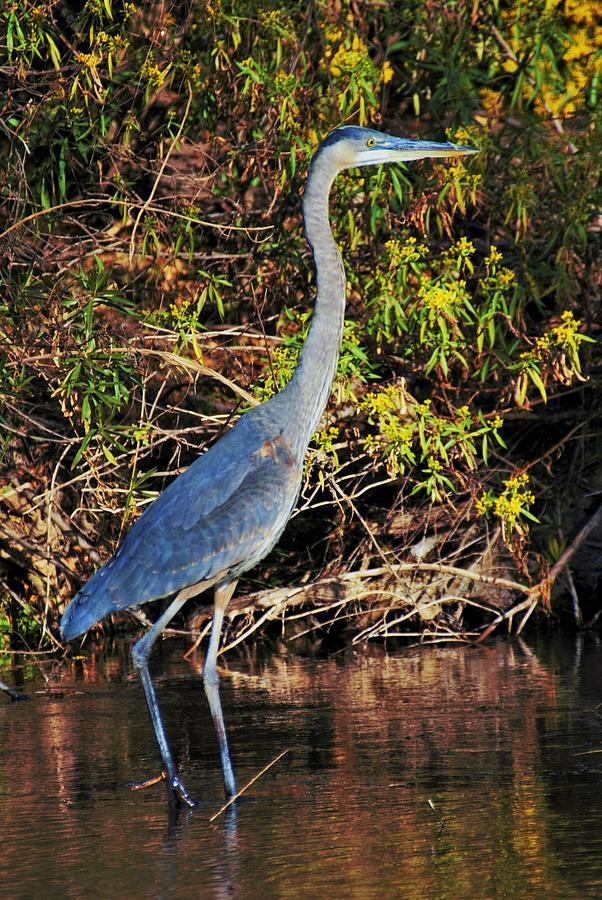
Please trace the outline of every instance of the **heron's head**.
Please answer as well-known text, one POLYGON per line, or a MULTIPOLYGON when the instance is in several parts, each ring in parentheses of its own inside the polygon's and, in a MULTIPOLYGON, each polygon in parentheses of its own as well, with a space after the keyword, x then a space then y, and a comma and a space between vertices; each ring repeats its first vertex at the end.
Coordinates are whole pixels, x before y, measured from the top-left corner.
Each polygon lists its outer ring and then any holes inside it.
POLYGON ((478 153, 475 149, 447 142, 441 143, 397 137, 368 129, 354 126, 343 126, 332 131, 320 145, 316 157, 328 158, 329 163, 339 170, 353 167, 437 157, 456 157, 478 153))

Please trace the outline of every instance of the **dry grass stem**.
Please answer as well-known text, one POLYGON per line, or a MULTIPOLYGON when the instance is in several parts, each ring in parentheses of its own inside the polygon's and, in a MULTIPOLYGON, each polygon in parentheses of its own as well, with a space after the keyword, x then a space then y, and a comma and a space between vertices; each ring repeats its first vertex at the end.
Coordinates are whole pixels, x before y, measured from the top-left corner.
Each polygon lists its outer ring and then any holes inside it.
POLYGON ((271 768, 285 755, 289 752, 289 748, 287 748, 278 755, 249 781, 225 804, 209 819, 210 824, 222 814, 238 799, 260 778, 271 768))

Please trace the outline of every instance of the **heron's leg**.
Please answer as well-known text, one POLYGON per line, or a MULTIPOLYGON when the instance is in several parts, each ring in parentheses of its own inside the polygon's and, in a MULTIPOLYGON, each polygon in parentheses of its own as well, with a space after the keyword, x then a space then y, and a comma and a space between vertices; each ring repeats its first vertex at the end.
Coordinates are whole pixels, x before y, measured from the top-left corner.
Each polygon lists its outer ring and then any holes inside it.
POLYGON ((226 796, 228 800, 236 794, 235 780, 227 742, 227 738, 219 692, 219 679, 216 664, 224 613, 238 581, 234 581, 224 585, 217 586, 215 590, 213 619, 210 640, 203 671, 204 686, 214 724, 220 755, 226 796))
POLYGON ((175 795, 180 802, 192 808, 195 804, 177 774, 165 732, 154 686, 149 672, 148 665, 149 656, 154 643, 172 618, 186 601, 187 597, 179 594, 149 630, 132 648, 132 658, 139 675, 143 687, 153 726, 166 773, 168 789, 171 795, 175 795))

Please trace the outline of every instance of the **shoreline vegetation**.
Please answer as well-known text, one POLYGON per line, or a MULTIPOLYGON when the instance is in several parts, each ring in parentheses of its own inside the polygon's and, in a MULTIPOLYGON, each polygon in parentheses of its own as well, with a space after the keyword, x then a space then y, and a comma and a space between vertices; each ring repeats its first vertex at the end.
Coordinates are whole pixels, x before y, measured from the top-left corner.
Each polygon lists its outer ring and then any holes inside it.
MULTIPOLYGON (((343 122, 478 147, 471 159, 347 173, 336 180, 330 218, 347 267, 348 303, 339 367, 330 403, 309 451, 299 506, 276 550, 244 578, 228 610, 225 649, 264 632, 327 648, 382 640, 471 641, 545 621, 564 629, 597 627, 600 605, 602 518, 600 459, 601 124, 602 20, 598 2, 499 5, 495 2, 298 3, 237 0, 133 4, 108 0, 11 0, 0 13, 0 238, 0 652, 60 649, 58 622, 65 605, 96 567, 108 559, 131 523, 162 489, 246 409, 282 388, 294 370, 312 312, 313 266, 302 230, 300 197, 311 153, 327 132, 343 122)), ((189 602, 178 626, 200 641, 209 628, 211 597, 189 602)), ((127 627, 156 613, 154 604, 119 619, 127 627)))

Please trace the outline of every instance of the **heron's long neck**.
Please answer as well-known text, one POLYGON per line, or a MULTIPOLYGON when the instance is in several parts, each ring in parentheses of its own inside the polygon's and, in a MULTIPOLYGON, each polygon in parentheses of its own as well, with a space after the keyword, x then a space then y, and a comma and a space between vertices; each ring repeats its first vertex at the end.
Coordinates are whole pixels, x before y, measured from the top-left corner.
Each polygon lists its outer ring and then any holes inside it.
POLYGON ((328 203, 330 190, 336 173, 318 156, 314 160, 310 170, 303 201, 303 206, 306 235, 313 252, 317 279, 317 291, 314 311, 308 336, 300 356, 298 367, 286 390, 294 392, 298 401, 296 409, 300 411, 301 420, 297 424, 300 436, 304 432, 303 438, 305 445, 316 428, 329 397, 336 369, 343 328, 345 301, 345 275, 341 257, 334 240, 328 217, 328 203))

